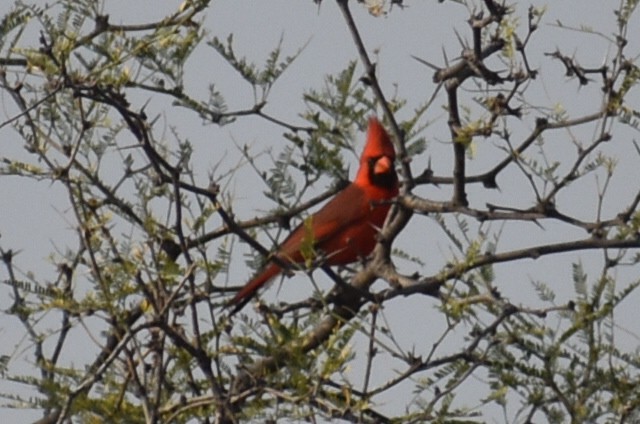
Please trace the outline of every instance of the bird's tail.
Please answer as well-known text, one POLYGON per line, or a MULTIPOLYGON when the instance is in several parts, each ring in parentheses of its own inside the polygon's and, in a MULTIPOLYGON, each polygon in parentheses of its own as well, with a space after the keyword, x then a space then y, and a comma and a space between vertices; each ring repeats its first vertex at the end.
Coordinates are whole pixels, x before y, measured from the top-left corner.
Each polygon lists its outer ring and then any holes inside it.
POLYGON ((236 294, 227 305, 227 307, 232 307, 231 314, 234 314, 244 307, 251 299, 257 291, 261 287, 274 277, 281 272, 281 268, 276 263, 271 263, 260 273, 250 281, 239 291, 236 294))

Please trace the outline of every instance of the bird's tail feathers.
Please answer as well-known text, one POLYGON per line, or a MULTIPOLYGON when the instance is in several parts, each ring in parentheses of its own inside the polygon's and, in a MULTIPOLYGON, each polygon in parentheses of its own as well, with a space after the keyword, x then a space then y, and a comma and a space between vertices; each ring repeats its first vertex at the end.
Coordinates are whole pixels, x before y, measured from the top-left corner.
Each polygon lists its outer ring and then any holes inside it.
POLYGON ((236 294, 226 306, 232 308, 230 313, 234 314, 243 308, 253 297, 257 291, 257 290, 282 271, 277 264, 271 263, 260 273, 250 281, 239 291, 236 294))

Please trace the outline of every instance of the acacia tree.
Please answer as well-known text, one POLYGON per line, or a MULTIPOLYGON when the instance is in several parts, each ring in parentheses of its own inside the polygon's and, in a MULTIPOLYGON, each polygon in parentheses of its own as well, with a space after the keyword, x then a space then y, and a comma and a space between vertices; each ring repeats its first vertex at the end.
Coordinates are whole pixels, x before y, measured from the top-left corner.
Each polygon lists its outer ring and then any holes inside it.
MULTIPOLYGON (((70 237, 56 242, 46 264, 22 263, 29 249, 48 242, 21 228, 30 243, 11 245, 0 239, 5 287, 3 329, 20 324, 24 335, 15 354, 2 352, 3 380, 28 386, 29 392, 2 390, 9 406, 39 410, 43 422, 241 422, 250 420, 388 422, 636 422, 640 417, 638 336, 619 322, 625 299, 636 294, 640 239, 640 188, 637 183, 638 78, 637 0, 621 0, 599 28, 566 28, 562 22, 546 25, 544 9, 486 0, 428 4, 434 14, 466 7, 468 17, 432 43, 447 45, 445 57, 411 57, 424 86, 404 88, 419 98, 413 109, 379 76, 383 55, 378 63, 357 18, 375 20, 380 32, 387 25, 382 16, 414 13, 410 2, 308 2, 307 7, 339 9, 350 37, 343 45, 358 52, 343 70, 299 94, 305 109, 271 112, 271 97, 299 54, 286 57, 278 44, 260 66, 238 53, 231 37, 207 27, 207 14, 217 7, 206 0, 191 0, 154 22, 137 15, 119 25, 105 13, 108 2, 62 0, 49 7, 17 2, 3 18, 0 36, 0 80, 5 106, 0 174, 7 185, 29 180, 64 191, 63 223, 70 237), (245 279, 261 266, 289 228, 342 187, 348 175, 348 152, 356 150, 367 116, 375 113, 384 119, 396 146, 401 189, 371 257, 345 269, 303 270, 277 294, 275 288, 233 317, 223 306, 240 284, 231 270, 240 261, 245 279), (215 143, 192 140, 208 133, 187 133, 184 122, 239 128, 257 123, 277 129, 281 137, 268 164, 250 148, 238 148, 239 161, 229 165, 225 150, 236 143, 226 132, 217 132, 215 143), (212 71, 208 93, 189 88, 199 48, 218 54, 254 93, 252 106, 234 111, 226 105, 235 94, 218 86, 212 71), (571 33, 579 44, 596 38, 606 46, 601 64, 584 66, 580 56, 536 41, 548 32, 571 33), (580 107, 551 103, 540 80, 574 88, 580 107), (265 195, 243 212, 233 186, 263 185, 265 195), (556 295, 558 275, 572 275, 573 291, 561 302, 556 295), (538 271, 529 281, 514 276, 525 262, 538 271), (432 327, 431 339, 412 339, 404 333, 432 327), (204 173, 195 171, 201 157, 214 157, 204 173), (411 244, 439 246, 426 250, 411 244)), ((2 217, 0 232, 11 232, 12 218, 2 217)), ((20 214, 19 204, 4 207, 20 214)), ((426 32, 411 35, 426 42, 426 32)))

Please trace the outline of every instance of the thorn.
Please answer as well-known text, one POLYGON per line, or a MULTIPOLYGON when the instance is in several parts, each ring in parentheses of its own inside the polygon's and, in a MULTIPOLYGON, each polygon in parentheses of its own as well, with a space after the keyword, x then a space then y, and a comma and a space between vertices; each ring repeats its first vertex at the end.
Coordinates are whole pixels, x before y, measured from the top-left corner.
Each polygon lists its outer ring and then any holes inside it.
POLYGON ((450 66, 449 63, 448 57, 445 49, 443 45, 442 47, 442 53, 444 58, 445 66, 448 67, 450 66))
POLYGON ((438 71, 442 69, 438 67, 437 66, 418 57, 413 55, 411 55, 412 58, 422 64, 430 68, 435 71, 438 71))
POLYGON ((454 31, 457 39, 463 49, 467 49, 468 47, 458 31, 456 30, 454 31))

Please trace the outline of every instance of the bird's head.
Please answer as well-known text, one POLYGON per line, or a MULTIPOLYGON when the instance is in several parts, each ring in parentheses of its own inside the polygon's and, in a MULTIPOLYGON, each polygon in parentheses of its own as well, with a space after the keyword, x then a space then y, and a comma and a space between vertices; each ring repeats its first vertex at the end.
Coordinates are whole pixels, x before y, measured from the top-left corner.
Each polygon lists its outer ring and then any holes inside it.
POLYGON ((398 180, 394 166, 395 154, 395 150, 388 134, 376 117, 370 117, 369 122, 367 140, 360 159, 360 167, 356 179, 356 183, 371 184, 378 187, 397 190, 398 180))

